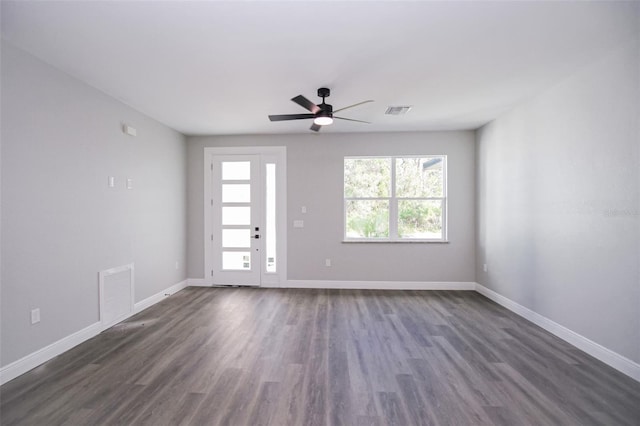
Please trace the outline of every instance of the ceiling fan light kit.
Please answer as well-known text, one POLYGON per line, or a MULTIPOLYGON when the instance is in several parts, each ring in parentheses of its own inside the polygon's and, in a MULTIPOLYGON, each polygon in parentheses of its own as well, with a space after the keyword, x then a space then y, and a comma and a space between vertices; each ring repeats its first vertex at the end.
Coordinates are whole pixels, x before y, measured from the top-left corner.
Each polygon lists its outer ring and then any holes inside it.
POLYGON ((332 114, 328 113, 324 113, 323 115, 322 111, 315 119, 314 117, 314 123, 321 126, 328 125, 332 124, 333 122, 332 114))
MULTIPOLYGON (((322 98, 322 103, 316 105, 301 94, 291 99, 294 102, 311 112, 310 114, 295 114, 273 115, 269 115, 270 121, 283 121, 305 119, 313 119, 313 123, 309 130, 318 132, 322 126, 333 124, 333 118, 343 120, 371 124, 366 121, 358 120, 335 116, 333 115, 334 111, 332 105, 325 103, 325 98, 330 96, 330 89, 326 88, 319 88, 317 92, 318 96, 322 98)), ((340 111, 374 101, 372 100, 367 100, 336 110, 335 112, 340 111)))

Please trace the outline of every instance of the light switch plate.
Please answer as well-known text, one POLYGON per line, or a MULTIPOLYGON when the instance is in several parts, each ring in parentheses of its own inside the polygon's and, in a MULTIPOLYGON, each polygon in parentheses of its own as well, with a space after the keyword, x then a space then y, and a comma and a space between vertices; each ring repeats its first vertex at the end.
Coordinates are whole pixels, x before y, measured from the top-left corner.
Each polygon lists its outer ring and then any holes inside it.
POLYGON ((124 125, 123 126, 123 131, 124 133, 134 137, 137 136, 137 130, 133 127, 126 124, 124 125))
POLYGON ((31 310, 31 324, 35 324, 40 322, 40 309, 38 308, 31 310))

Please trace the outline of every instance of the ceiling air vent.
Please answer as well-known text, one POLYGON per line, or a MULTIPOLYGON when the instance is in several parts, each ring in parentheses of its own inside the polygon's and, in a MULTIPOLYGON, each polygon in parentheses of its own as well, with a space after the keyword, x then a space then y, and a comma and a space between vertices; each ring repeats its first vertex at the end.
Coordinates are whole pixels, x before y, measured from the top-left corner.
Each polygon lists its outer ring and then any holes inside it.
POLYGON ((412 107, 413 106, 389 106, 385 112, 386 115, 403 115, 407 113, 412 107))

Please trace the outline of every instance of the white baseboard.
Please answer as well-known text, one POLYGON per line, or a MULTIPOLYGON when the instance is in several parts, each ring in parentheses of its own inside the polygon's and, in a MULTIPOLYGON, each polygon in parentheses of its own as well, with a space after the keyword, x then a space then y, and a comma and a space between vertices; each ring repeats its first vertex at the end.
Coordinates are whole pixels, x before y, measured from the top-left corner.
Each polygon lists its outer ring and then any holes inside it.
MULTIPOLYGON (((213 284, 210 280, 201 278, 189 278, 187 281, 187 286, 194 287, 221 287, 221 286, 213 284)), ((262 283, 260 288, 281 288, 286 287, 279 284, 269 283, 262 283)))
POLYGON ((206 279, 202 278, 191 278, 187 279, 187 286, 196 287, 213 287, 211 283, 206 279))
MULTIPOLYGON (((303 288, 326 289, 360 289, 383 290, 475 290, 475 282, 424 282, 402 281, 366 281, 322 280, 287 280, 284 285, 280 284, 263 284, 261 288, 303 288)), ((191 278, 187 280, 187 286, 200 287, 214 287, 207 279, 197 278, 191 278)))
POLYGON ((89 326, 32 353, 12 363, 5 366, 0 369, 0 385, 5 383, 21 375, 72 348, 95 336, 103 331, 101 322, 97 322, 89 326))
POLYGON ((637 363, 569 329, 489 289, 476 282, 475 287, 476 291, 513 312, 528 320, 590 355, 617 370, 640 382, 640 364, 637 363))
POLYGON ((323 280, 287 280, 286 288, 306 288, 329 289, 359 289, 382 290, 475 290, 475 282, 424 282, 402 281, 345 281, 323 280))
MULTIPOLYGON (((89 326, 57 341, 1 368, 0 369, 0 385, 1 385, 19 376, 86 341, 110 327, 103 327, 102 322, 97 322, 89 326)), ((135 304, 134 311, 127 318, 149 307, 163 299, 168 295, 173 294, 187 286, 187 279, 135 304)))
POLYGON ((134 313, 138 313, 144 310, 157 303, 163 299, 187 287, 188 279, 174 285, 143 300, 134 304, 134 313))

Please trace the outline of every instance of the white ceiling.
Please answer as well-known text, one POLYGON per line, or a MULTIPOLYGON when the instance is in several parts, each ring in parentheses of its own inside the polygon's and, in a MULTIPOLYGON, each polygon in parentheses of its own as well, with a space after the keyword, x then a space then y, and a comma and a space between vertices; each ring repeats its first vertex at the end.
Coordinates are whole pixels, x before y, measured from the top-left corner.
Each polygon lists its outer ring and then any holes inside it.
POLYGON ((254 2, 118 1, 50 2, 2 1, 2 36, 11 43, 185 134, 307 133, 311 121, 270 122, 266 115, 307 112, 289 100, 300 93, 317 103, 316 89, 324 85, 333 91, 328 101, 335 109, 371 98, 377 102, 342 112, 341 116, 374 122, 370 125, 340 121, 321 132, 403 131, 477 128, 529 97, 554 84, 638 31, 639 2, 379 2, 365 1, 343 2, 254 2), (384 116, 388 105, 414 105, 406 116, 384 116))

